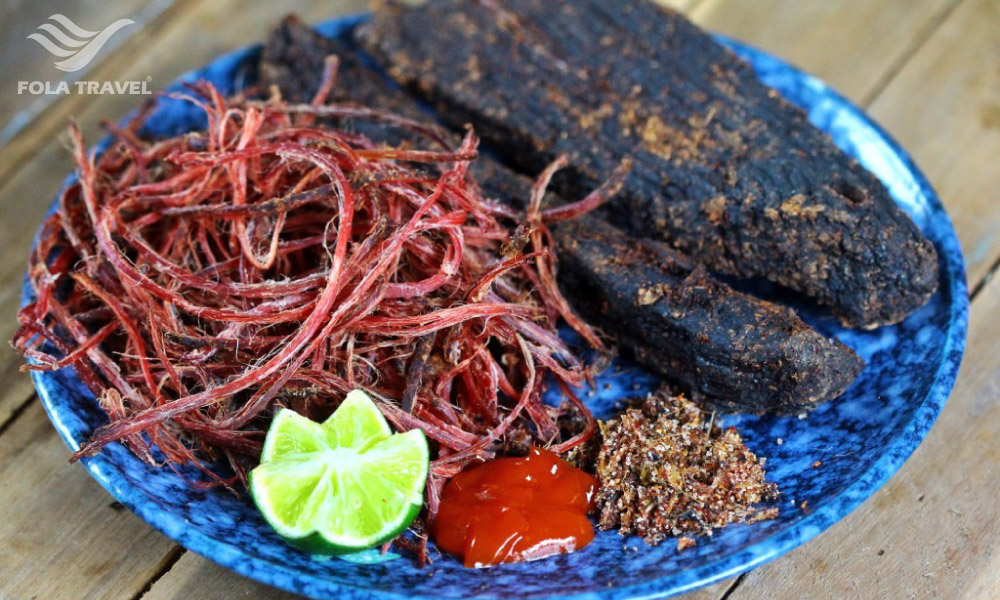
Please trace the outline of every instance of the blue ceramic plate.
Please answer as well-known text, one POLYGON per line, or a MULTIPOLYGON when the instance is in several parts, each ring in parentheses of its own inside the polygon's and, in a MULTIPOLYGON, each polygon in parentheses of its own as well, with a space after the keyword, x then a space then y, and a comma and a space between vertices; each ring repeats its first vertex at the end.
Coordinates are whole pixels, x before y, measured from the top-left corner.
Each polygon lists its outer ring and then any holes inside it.
MULTIPOLYGON (((180 544, 244 575, 272 585, 315 598, 485 598, 540 597, 621 599, 666 597, 739 574, 776 557, 816 536, 865 500, 899 468, 928 431, 951 391, 964 346, 968 303, 962 257, 950 220, 933 190, 905 152, 868 117, 820 81, 756 49, 723 38, 723 42, 754 65, 760 78, 807 111, 813 124, 828 132, 842 149, 873 171, 936 247, 940 258, 940 288, 930 302, 899 325, 866 332, 842 330, 829 318, 801 306, 805 319, 859 351, 868 366, 847 394, 800 419, 730 415, 724 421, 741 427, 750 448, 767 457, 768 475, 782 490, 779 518, 749 526, 732 526, 680 554, 672 541, 655 547, 605 531, 583 551, 536 562, 469 571, 451 557, 440 557, 424 571, 405 558, 373 565, 316 559, 285 544, 269 529, 249 502, 222 490, 196 491, 177 473, 145 465, 117 443, 83 463, 96 480, 123 504, 180 544)), ((59 434, 74 451, 105 418, 74 372, 33 373, 36 388, 59 434)), ((232 92, 251 79, 259 48, 249 48, 221 57, 182 79, 206 78, 225 92, 232 92)), ((655 377, 622 363, 604 377, 590 403, 599 416, 611 415, 615 400, 656 384, 655 377)), ((148 135, 175 134, 201 126, 197 111, 181 102, 163 99, 148 126, 148 135)), ((331 21, 320 27, 329 36, 341 35, 360 18, 331 21)))

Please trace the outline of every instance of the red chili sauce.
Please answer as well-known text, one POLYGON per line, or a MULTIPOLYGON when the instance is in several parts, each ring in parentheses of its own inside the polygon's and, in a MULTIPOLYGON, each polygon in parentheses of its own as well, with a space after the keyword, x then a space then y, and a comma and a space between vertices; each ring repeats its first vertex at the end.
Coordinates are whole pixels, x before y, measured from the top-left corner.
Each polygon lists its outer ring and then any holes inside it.
POLYGON ((440 506, 431 531, 438 546, 445 551, 459 556, 467 567, 483 567, 503 563, 536 560, 556 554, 572 552, 585 546, 594 539, 594 529, 587 515, 593 507, 598 484, 595 478, 573 467, 550 451, 532 447, 527 457, 495 459, 456 475, 443 489, 440 506))

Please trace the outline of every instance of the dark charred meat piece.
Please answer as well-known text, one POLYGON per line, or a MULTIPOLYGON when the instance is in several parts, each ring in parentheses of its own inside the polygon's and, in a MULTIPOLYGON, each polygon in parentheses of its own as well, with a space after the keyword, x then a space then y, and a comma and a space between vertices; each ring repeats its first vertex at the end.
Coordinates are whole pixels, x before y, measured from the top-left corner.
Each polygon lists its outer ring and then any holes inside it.
MULTIPOLYGON (((613 334, 624 351, 651 370, 683 385, 695 399, 725 411, 796 414, 841 395, 864 368, 864 361, 848 347, 815 331, 790 309, 737 291, 715 278, 691 259, 655 240, 633 238, 596 216, 587 216, 553 227, 560 264, 559 283, 575 308, 592 323, 613 334)), ((475 173, 483 189, 517 205, 528 197, 528 181, 494 162, 478 160, 475 173)))
POLYGON ((258 77, 265 88, 277 87, 286 101, 294 103, 308 103, 316 94, 319 88, 326 57, 337 52, 338 46, 334 41, 319 34, 294 15, 288 15, 272 29, 264 46, 258 68, 258 77))
POLYGON ((632 239, 594 217, 567 222, 554 231, 560 260, 560 284, 575 307, 589 320, 616 332, 621 345, 640 363, 684 385, 695 399, 725 411, 788 414, 801 412, 840 395, 862 370, 864 362, 840 341, 828 339, 802 321, 792 310, 733 290, 707 273, 705 269, 657 241, 632 239))
MULTIPOLYGON (((339 59, 336 82, 328 101, 348 103, 366 107, 374 107, 417 120, 426 121, 427 115, 410 95, 391 86, 382 75, 363 63, 355 51, 342 42, 322 36, 294 15, 289 15, 273 28, 264 46, 258 66, 259 81, 266 94, 270 88, 277 87, 284 99, 290 102, 307 103, 311 101, 319 89, 326 58, 335 54, 339 59)), ((336 123, 340 127, 364 135, 377 142, 396 145, 410 141, 403 130, 365 119, 355 119, 348 122, 336 123)))
MULTIPOLYGON (((862 371, 865 362, 840 341, 825 337, 800 319, 793 310, 737 291, 712 276, 703 267, 657 240, 634 238, 592 214, 553 227, 560 263, 559 284, 572 304, 587 319, 615 336, 622 349, 639 363, 673 381, 681 383, 696 400, 721 410, 760 413, 797 414, 841 395, 862 371)), ((528 197, 529 181, 492 161, 478 159, 473 169, 483 190, 520 208, 528 197)), ((549 196, 553 203, 561 201, 556 196, 549 196)))
MULTIPOLYGON (((693 395, 727 409, 754 412, 799 412, 841 394, 859 372, 863 363, 851 350, 816 333, 790 310, 733 291, 677 252, 655 242, 635 240, 595 216, 576 223, 562 224, 555 229, 560 245, 560 282, 572 285, 567 296, 607 331, 616 334, 621 345, 653 370, 686 385, 693 395), (590 295, 595 286, 597 298, 623 298, 613 310, 604 310, 601 302, 586 302, 578 290, 590 295), (638 303, 639 289, 672 290, 651 303, 638 303), (639 322, 648 329, 647 335, 631 335, 639 322), (608 273, 609 261, 617 261, 619 273, 608 273), (579 231, 581 243, 567 243, 579 231), (615 257, 628 248, 630 253, 615 257)), ((287 18, 274 30, 262 55, 261 83, 278 85, 284 98, 312 98, 326 53, 335 52, 341 61, 334 98, 380 108, 419 118, 423 116, 407 94, 386 82, 382 75, 363 65, 347 47, 322 37, 294 18, 287 18), (297 60, 312 69, 312 77, 281 77, 282 73, 296 73, 297 60)), ((530 181, 483 155, 471 167, 485 193, 521 208, 529 196, 530 181)), ((385 142, 388 128, 358 120, 357 127, 377 142, 385 142)), ((552 194, 549 203, 562 202, 552 194)))
POLYGON ((641 0, 433 0, 414 9, 392 4, 379 5, 372 20, 357 30, 356 37, 396 80, 428 98, 454 126, 470 123, 516 167, 533 174, 559 154, 568 154, 573 167, 557 180, 557 190, 572 198, 607 177, 622 156, 635 155, 635 166, 622 192, 606 213, 616 224, 633 234, 662 239, 718 272, 744 277, 763 277, 804 293, 831 307, 846 326, 869 328, 897 322, 925 303, 938 286, 936 252, 876 178, 836 148, 830 138, 807 122, 806 115, 757 80, 752 68, 678 13, 641 0))
MULTIPOLYGON (((738 292, 712 276, 703 267, 659 241, 633 238, 596 216, 587 216, 553 227, 560 263, 559 282, 569 300, 588 320, 616 336, 619 345, 639 363, 673 381, 681 383, 695 399, 725 411, 789 414, 801 413, 842 394, 863 369, 864 361, 838 340, 825 337, 805 323, 791 309, 738 292)), ((518 206, 528 197, 528 181, 494 162, 478 160, 475 173, 484 190, 518 206)))

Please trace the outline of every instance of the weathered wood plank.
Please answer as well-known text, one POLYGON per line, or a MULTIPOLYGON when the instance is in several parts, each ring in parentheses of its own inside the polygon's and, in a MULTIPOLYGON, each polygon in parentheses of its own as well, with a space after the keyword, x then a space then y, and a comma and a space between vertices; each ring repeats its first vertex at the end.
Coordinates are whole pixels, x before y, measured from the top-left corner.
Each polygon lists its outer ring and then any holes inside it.
POLYGON ((956 9, 871 106, 871 112, 911 153, 939 192, 954 222, 965 256, 970 286, 980 282, 1000 255, 1000 175, 1000 8, 998 0, 968 0, 956 9))
MULTIPOLYGON (((8 422, 26 402, 29 402, 34 390, 32 382, 27 374, 19 372, 19 367, 22 361, 7 345, 0 352, 0 381, 5 382, 0 394, 0 428, 4 427, 8 422)), ((4 341, 9 338, 9 334, 5 334, 4 341)), ((13 331, 13 327, 9 326, 7 330, 13 331)), ((11 317, 4 321, 14 321, 11 317)))
POLYGON ((732 578, 706 587, 680 596, 684 600, 716 600, 724 597, 727 592, 732 588, 735 582, 732 578))
MULTIPOLYGON (((20 286, 19 274, 23 271, 23 267, 28 248, 26 242, 16 246, 6 247, 4 253, 0 254, 0 315, 4 315, 0 320, 0 428, 2 428, 15 413, 33 394, 33 388, 29 375, 18 371, 24 360, 12 350, 8 343, 17 326, 15 315, 19 306, 20 286)), ((5 204, 0 202, 0 213, 5 204)))
POLYGON ((880 0, 876 2, 813 0, 801 0, 791 4, 782 0, 757 0, 750 2, 727 0, 705 0, 692 11, 693 20, 710 29, 749 42, 786 59, 825 80, 850 98, 860 100, 876 87, 883 76, 912 52, 913 46, 921 40, 926 29, 939 21, 942 15, 955 0, 880 0))
POLYGON ((788 556, 750 573, 732 595, 731 600, 826 598, 995 598, 1000 585, 1000 491, 1000 357, 995 348, 1000 334, 1000 322, 994 317, 1000 310, 1000 280, 993 279, 973 303, 970 334, 965 357, 954 393, 931 432, 902 470, 860 508, 813 541, 788 556))
MULTIPOLYGON (((21 161, 38 149, 38 140, 44 140, 60 131, 69 115, 76 114, 94 98, 84 95, 34 96, 17 94, 16 82, 20 80, 66 81, 71 83, 83 79, 99 81, 114 80, 117 70, 138 52, 147 52, 148 40, 160 28, 173 28, 173 16, 184 13, 195 0, 128 0, 111 14, 86 0, 69 5, 51 1, 26 3, 5 1, 13 6, 4 11, 5 19, 0 24, 0 55, 12 59, 0 62, 0 80, 11 88, 0 95, 0 146, 6 151, 0 158, 0 185, 21 166, 21 161), (80 24, 86 24, 98 17, 109 23, 120 17, 132 18, 137 24, 125 28, 115 35, 96 61, 85 69, 71 74, 63 74, 52 66, 52 57, 36 43, 24 39, 49 15, 59 11, 80 24)), ((317 19, 365 10, 369 2, 348 0, 337 6, 318 5, 311 15, 317 19)), ((688 10, 702 0, 653 0, 679 10, 688 10)), ((297 3, 286 5, 277 4, 270 8, 274 14, 295 11, 297 3)), ((171 55, 185 57, 184 53, 174 51, 171 55)), ((166 81, 156 81, 154 76, 154 85, 162 85, 166 81)), ((417 4, 423 0, 403 0, 417 4)))
POLYGON ((48 1, 42 2, 17 3, 20 21, 9 26, 19 31, 37 26, 48 15, 61 10, 82 25, 97 21, 113 22, 117 16, 127 16, 137 23, 125 27, 113 35, 94 61, 83 70, 58 76, 61 72, 52 65, 53 57, 33 41, 27 40, 20 34, 3 35, 0 44, 12 46, 10 55, 0 52, 0 56, 12 58, 1 62, 8 71, 0 80, 0 101, 9 103, 9 111, 0 108, 0 146, 5 151, 0 157, 0 186, 39 148, 38 140, 50 139, 64 126, 68 115, 77 113, 82 107, 95 100, 95 96, 77 93, 73 87, 70 94, 35 96, 17 94, 17 81, 27 79, 57 82, 64 79, 71 87, 75 81, 115 81, 115 65, 123 62, 123 57, 130 57, 142 52, 146 42, 161 27, 170 22, 172 16, 196 0, 128 0, 123 8, 109 13, 104 4, 87 0, 70 5, 48 1), (131 12, 124 10, 131 6, 131 12))
MULTIPOLYGON (((85 0, 69 3, 53 0, 22 2, 6 0, 1 3, 4 18, 0 26, 0 55, 6 58, 0 64, 0 79, 2 86, 0 96, 0 147, 11 138, 32 119, 63 97, 56 95, 32 95, 18 92, 17 81, 47 81, 56 84, 62 81, 70 83, 85 79, 100 62, 129 39, 139 34, 145 26, 172 4, 174 0, 122 0, 111 7, 99 0, 85 0), (51 54, 36 41, 27 39, 28 35, 38 34, 68 48, 49 32, 36 29, 45 22, 65 33, 64 26, 48 19, 52 14, 60 14, 89 31, 98 32, 118 19, 125 18, 135 21, 114 34, 90 63, 77 71, 65 72, 54 67, 52 63, 64 59, 51 54)), ((85 41, 86 37, 77 39, 85 41)))
MULTIPOLYGON (((1000 437, 997 432, 1000 392, 1000 362, 994 348, 1000 328, 993 316, 1000 307, 1000 281, 992 280, 974 302, 966 355, 955 392, 928 438, 898 475, 857 511, 815 541, 782 560, 751 573, 733 595, 734 599, 862 596, 993 598, 1000 583, 1000 556, 996 553, 998 532, 997 472, 1000 467, 1000 437)), ((1000 148, 1000 4, 993 0, 970 0, 959 6, 874 102, 871 111, 912 152, 939 191, 953 219, 965 250, 970 283, 980 282, 1000 253, 1000 242, 995 235, 1000 219, 996 202, 1000 189, 995 160, 1000 148)))
POLYGON ((685 13, 689 12, 698 4, 705 0, 652 0, 655 2, 685 13))
POLYGON ((70 598, 113 599, 128 598, 138 593, 176 545, 121 507, 88 475, 82 466, 66 464, 70 453, 50 424, 40 404, 36 400, 0 438, 0 494, 3 500, 3 517, 0 522, 0 597, 15 600, 70 598))
POLYGON ((239 575, 196 554, 188 552, 142 596, 142 600, 224 600, 230 598, 280 600, 293 600, 301 597, 265 585, 239 575))

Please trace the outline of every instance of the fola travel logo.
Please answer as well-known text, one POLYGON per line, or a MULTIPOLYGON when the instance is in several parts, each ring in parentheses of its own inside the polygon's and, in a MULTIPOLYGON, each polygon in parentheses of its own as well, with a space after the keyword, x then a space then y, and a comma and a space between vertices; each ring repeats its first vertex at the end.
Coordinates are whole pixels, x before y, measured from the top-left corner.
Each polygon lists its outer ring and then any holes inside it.
POLYGON ((80 27, 68 18, 60 14, 52 14, 48 20, 56 24, 47 22, 37 27, 43 32, 30 34, 27 38, 37 42, 54 56, 65 59, 54 63, 54 67, 67 72, 74 72, 86 66, 96 55, 114 34, 123 28, 134 23, 131 19, 119 19, 99 32, 89 31, 80 27))
MULTIPOLYGON (((27 39, 35 41, 58 60, 53 63, 57 69, 69 73, 79 71, 87 66, 117 32, 136 22, 130 19, 118 19, 98 32, 83 28, 62 14, 52 14, 44 24, 37 26, 38 32, 28 35, 27 39)), ((149 95, 148 84, 152 78, 148 77, 144 80, 134 81, 54 81, 18 81, 18 94, 45 95, 68 95, 74 91, 79 94, 111 95, 118 94, 149 95)))

